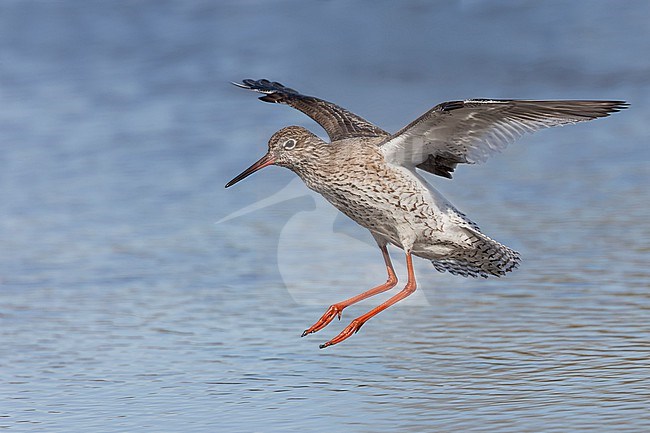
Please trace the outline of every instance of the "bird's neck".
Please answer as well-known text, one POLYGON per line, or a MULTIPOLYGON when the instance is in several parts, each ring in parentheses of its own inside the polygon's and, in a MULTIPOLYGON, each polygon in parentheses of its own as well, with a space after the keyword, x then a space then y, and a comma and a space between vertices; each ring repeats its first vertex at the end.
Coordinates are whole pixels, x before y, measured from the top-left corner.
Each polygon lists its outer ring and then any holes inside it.
POLYGON ((332 144, 322 144, 311 157, 292 169, 304 182, 309 188, 322 194, 336 190, 340 184, 344 184, 351 179, 362 180, 364 176, 364 167, 369 164, 381 165, 383 158, 374 143, 357 140, 350 142, 339 142, 332 144))
POLYGON ((327 182, 333 168, 336 164, 335 160, 336 154, 332 145, 324 143, 320 146, 316 147, 309 157, 296 164, 291 168, 303 181, 310 189, 320 192, 320 186, 327 182))

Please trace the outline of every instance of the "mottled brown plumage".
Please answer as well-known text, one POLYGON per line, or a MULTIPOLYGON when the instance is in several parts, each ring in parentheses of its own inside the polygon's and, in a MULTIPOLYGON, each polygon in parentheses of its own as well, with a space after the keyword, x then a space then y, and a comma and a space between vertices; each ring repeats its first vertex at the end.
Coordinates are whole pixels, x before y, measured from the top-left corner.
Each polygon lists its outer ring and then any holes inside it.
POLYGON ((266 94, 259 99, 268 102, 284 103, 300 110, 318 122, 330 136, 331 143, 326 143, 305 128, 294 126, 283 128, 271 137, 266 155, 226 185, 230 186, 263 167, 273 164, 291 169, 313 190, 319 193, 343 213, 371 232, 382 252, 389 275, 385 283, 359 295, 331 306, 317 322, 302 334, 307 335, 323 328, 347 306, 394 287, 397 282, 386 246, 391 244, 405 250, 409 280, 404 289, 382 304, 351 322, 341 333, 320 347, 336 344, 358 331, 367 320, 412 293, 416 287, 411 255, 429 259, 437 270, 464 276, 501 276, 517 267, 519 262, 518 253, 483 234, 478 227, 423 179, 416 168, 449 178, 459 163, 479 163, 523 134, 547 127, 577 122, 602 117, 626 107, 621 101, 547 101, 477 100, 455 101, 440 104, 394 135, 389 134, 362 118, 327 101, 303 95, 278 83, 265 80, 244 80, 242 87, 266 94))

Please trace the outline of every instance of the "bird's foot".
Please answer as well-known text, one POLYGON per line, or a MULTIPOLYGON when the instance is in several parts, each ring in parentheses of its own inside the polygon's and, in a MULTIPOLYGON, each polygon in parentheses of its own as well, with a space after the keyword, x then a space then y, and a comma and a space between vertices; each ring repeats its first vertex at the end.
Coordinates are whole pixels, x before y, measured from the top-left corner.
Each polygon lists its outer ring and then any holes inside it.
POLYGON ((322 349, 339 343, 345 340, 354 334, 358 332, 365 322, 357 318, 352 321, 344 330, 335 337, 329 341, 319 346, 321 350, 322 349))
POLYGON ((336 304, 329 306, 328 309, 315 324, 303 332, 301 336, 303 337, 307 335, 318 331, 322 329, 326 326, 336 317, 340 319, 343 308, 336 304))

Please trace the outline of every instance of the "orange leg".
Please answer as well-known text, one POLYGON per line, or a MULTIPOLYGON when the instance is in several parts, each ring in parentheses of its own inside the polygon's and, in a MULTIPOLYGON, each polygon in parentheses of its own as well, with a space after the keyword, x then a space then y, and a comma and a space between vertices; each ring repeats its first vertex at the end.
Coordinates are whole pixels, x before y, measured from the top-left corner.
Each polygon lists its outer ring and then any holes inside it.
POLYGON ((331 305, 323 315, 316 323, 302 333, 303 337, 307 335, 318 331, 322 329, 332 321, 337 315, 340 320, 342 310, 351 305, 367 298, 386 291, 394 287, 398 281, 393 268, 388 252, 386 245, 380 246, 387 270, 388 274, 388 279, 385 283, 344 301, 331 305))
POLYGON ((408 282, 402 290, 388 300, 361 316, 355 319, 338 335, 329 341, 319 346, 321 349, 338 343, 348 338, 355 333, 362 327, 364 323, 377 314, 410 295, 416 290, 416 282, 412 262, 411 252, 406 252, 406 259, 408 274, 408 282))

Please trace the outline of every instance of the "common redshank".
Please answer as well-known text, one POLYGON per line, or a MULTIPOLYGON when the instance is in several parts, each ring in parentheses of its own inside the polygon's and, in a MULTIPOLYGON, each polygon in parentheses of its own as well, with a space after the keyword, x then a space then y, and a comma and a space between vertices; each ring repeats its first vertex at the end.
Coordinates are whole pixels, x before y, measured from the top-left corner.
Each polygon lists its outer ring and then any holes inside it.
POLYGON ((339 343, 354 334, 372 317, 410 295, 417 289, 411 256, 429 259, 437 270, 467 277, 501 276, 518 267, 520 257, 518 253, 483 234, 475 223, 459 211, 426 181, 417 169, 450 179, 457 165, 480 163, 524 134, 544 128, 580 122, 606 116, 629 106, 623 101, 567 100, 507 100, 475 99, 445 102, 434 107, 395 134, 390 134, 372 123, 330 102, 300 93, 277 82, 247 79, 237 86, 264 94, 259 99, 266 102, 285 104, 301 111, 323 127, 332 142, 327 143, 306 129, 298 126, 285 127, 270 137, 267 154, 226 184, 226 189, 265 166, 274 165, 288 168, 298 175, 309 188, 317 192, 347 216, 370 231, 382 253, 388 276, 386 282, 360 294, 330 306, 318 321, 303 332, 304 336, 321 330, 350 305, 393 288, 398 283, 387 248, 388 243, 402 249, 406 253, 407 282, 403 289, 381 304, 355 319, 335 337, 319 346, 323 348, 339 343))

